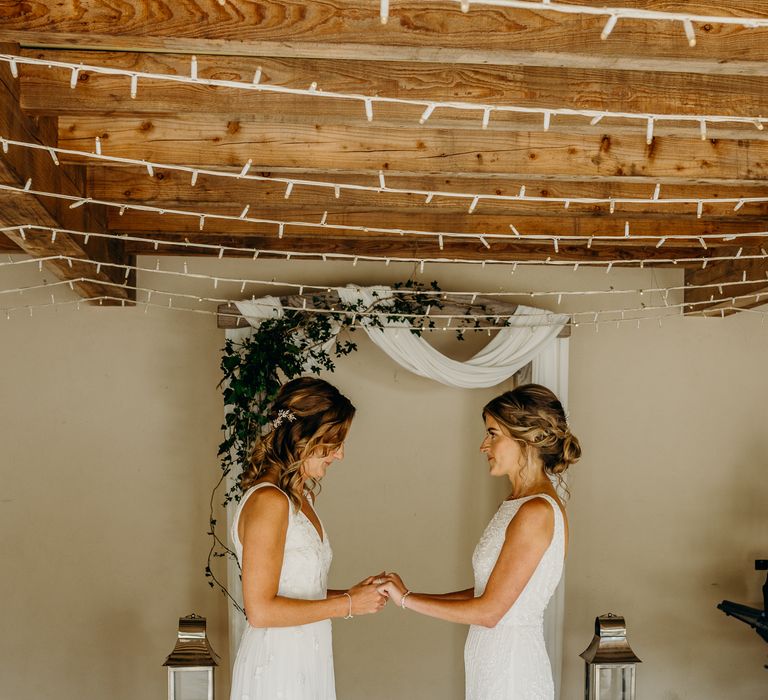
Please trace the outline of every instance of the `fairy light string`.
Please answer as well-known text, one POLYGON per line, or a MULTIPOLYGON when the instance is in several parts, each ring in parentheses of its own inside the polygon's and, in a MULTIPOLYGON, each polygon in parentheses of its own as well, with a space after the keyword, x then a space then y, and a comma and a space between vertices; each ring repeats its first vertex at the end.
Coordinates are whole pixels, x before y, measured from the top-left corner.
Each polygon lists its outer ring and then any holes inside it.
MULTIPOLYGON (((252 92, 287 94, 357 102, 362 106, 368 121, 374 121, 375 104, 397 104, 422 109, 418 123, 424 125, 437 109, 446 109, 477 112, 481 128, 487 128, 492 113, 507 113, 541 116, 543 130, 548 131, 553 116, 582 116, 593 125, 605 118, 613 118, 638 121, 646 128, 648 140, 652 138, 653 124, 660 121, 691 123, 698 132, 703 124, 738 124, 763 129, 768 120, 760 115, 741 116, 717 114, 679 114, 583 109, 560 107, 537 107, 469 102, 450 100, 416 99, 321 90, 314 81, 308 88, 296 88, 260 82, 261 68, 257 72, 258 79, 250 82, 204 78, 197 73, 197 57, 192 55, 190 75, 138 71, 90 64, 51 60, 10 54, 0 54, 0 61, 13 65, 33 65, 70 71, 71 79, 70 86, 76 89, 78 73, 85 72, 99 75, 124 76, 130 80, 130 97, 136 99, 139 80, 148 80, 226 88, 252 92)), ((542 5, 536 6, 551 8, 552 4, 542 5)))
MULTIPOLYGON (((391 288, 391 294, 433 297, 437 299, 474 304, 477 298, 508 297, 533 299, 557 296, 557 305, 561 303, 562 297, 587 297, 613 295, 646 295, 661 294, 666 297, 669 293, 699 290, 713 290, 712 299, 696 303, 718 302, 714 297, 714 291, 718 291, 722 298, 729 298, 723 291, 732 286, 760 285, 768 288, 768 271, 763 278, 748 279, 746 271, 739 280, 659 287, 640 287, 628 289, 618 289, 612 286, 608 289, 592 290, 512 291, 452 291, 404 288, 391 288)), ((157 263, 154 267, 97 261, 61 255, 48 257, 44 260, 77 261, 81 263, 89 263, 95 266, 119 269, 127 280, 130 272, 191 279, 211 283, 215 289, 221 284, 240 285, 240 292, 244 293, 247 287, 267 287, 296 290, 301 295, 334 291, 335 287, 304 282, 298 283, 283 281, 235 277, 189 272, 187 260, 183 264, 183 271, 163 269, 157 263)), ((145 291, 172 296, 177 294, 162 289, 131 286, 126 282, 120 283, 84 277, 78 277, 54 283, 1 290, 0 294, 20 293, 49 286, 68 286, 72 290, 74 284, 82 282, 145 291)), ((178 293, 177 296, 201 302, 231 303, 231 298, 178 293)), ((35 259, 0 261, 0 268, 42 261, 35 259)), ((445 315, 430 312, 433 318, 462 319, 464 315, 445 315)), ((472 314, 478 317, 493 318, 500 316, 498 312, 486 314, 472 314)), ((768 296, 768 292, 758 291, 746 296, 756 297, 768 296)))
MULTIPOLYGON (((713 24, 735 25, 750 29, 768 27, 768 19, 751 16, 742 17, 653 10, 639 8, 600 6, 552 2, 548 0, 457 0, 462 11, 468 13, 471 5, 480 7, 485 6, 564 14, 601 16, 607 19, 600 36, 602 40, 608 39, 619 19, 626 20, 659 21, 679 23, 689 46, 694 47, 696 43, 694 24, 713 24)), ((384 25, 388 21, 390 9, 390 0, 380 0, 380 20, 384 25)))
POLYGON ((279 183, 285 185, 285 199, 289 198, 296 186, 320 189, 332 189, 337 200, 344 191, 377 194, 416 195, 425 197, 425 203, 429 204, 436 197, 448 199, 468 200, 472 212, 482 202, 511 202, 531 204, 562 204, 566 209, 575 204, 608 204, 613 215, 617 204, 660 206, 677 205, 689 205, 700 214, 701 205, 733 205, 733 210, 738 211, 746 204, 768 203, 768 196, 708 197, 699 196, 685 197, 661 197, 661 183, 656 183, 652 193, 647 197, 627 197, 541 196, 526 194, 526 187, 522 186, 517 194, 507 195, 494 193, 393 187, 380 180, 376 186, 327 180, 317 180, 279 175, 265 176, 249 172, 252 159, 238 171, 196 167, 157 161, 105 154, 99 144, 99 137, 95 139, 95 151, 89 151, 42 145, 38 143, 0 137, 0 142, 6 149, 10 146, 48 151, 58 166, 60 155, 118 164, 138 166, 150 175, 156 170, 164 170, 188 173, 191 186, 195 186, 200 176, 269 183, 279 183))
POLYGON ((656 242, 658 248, 668 240, 715 240, 730 241, 739 238, 751 238, 762 239, 768 237, 768 231, 709 234, 687 233, 661 235, 629 234, 629 222, 625 222, 622 233, 614 235, 605 234, 589 235, 523 234, 510 223, 511 233, 470 233, 451 231, 435 231, 346 224, 328 221, 328 211, 324 212, 320 221, 287 220, 246 216, 245 210, 239 214, 224 214, 202 210, 191 210, 91 198, 33 189, 28 181, 24 187, 0 184, 0 190, 40 197, 48 197, 70 202, 70 209, 86 205, 100 205, 117 209, 121 215, 128 210, 154 213, 159 215, 168 214, 198 219, 200 232, 205 229, 205 220, 231 221, 270 225, 276 227, 277 238, 282 238, 288 227, 321 229, 330 228, 359 233, 375 233, 433 238, 439 240, 448 238, 479 241, 485 248, 491 248, 489 241, 508 240, 546 241, 552 244, 586 242, 590 248, 592 242, 645 241, 656 242))
MULTIPOLYGON (((191 249, 203 250, 207 252, 218 251, 217 258, 222 259, 225 251, 232 254, 247 255, 256 260, 260 254, 284 257, 287 261, 293 258, 308 260, 334 260, 351 262, 355 265, 355 261, 382 262, 387 266, 391 263, 406 263, 418 265, 423 273, 426 263, 442 264, 447 263, 478 265, 484 268, 486 264, 508 267, 513 275, 519 266, 533 266, 572 267, 575 272, 580 267, 605 267, 608 274, 614 266, 632 267, 637 265, 641 270, 647 265, 658 265, 662 264, 685 265, 700 264, 703 269, 711 263, 739 260, 744 261, 768 259, 768 251, 761 247, 760 253, 749 253, 745 255, 741 249, 734 255, 676 258, 628 259, 572 261, 547 259, 505 260, 488 258, 484 259, 398 257, 373 256, 339 253, 328 253, 229 247, 216 244, 198 243, 187 241, 173 241, 120 234, 89 232, 30 224, 0 228, 0 232, 20 231, 22 238, 29 232, 38 230, 50 233, 52 240, 58 232, 83 237, 85 242, 90 236, 150 244, 156 252, 162 246, 179 249, 180 254, 191 249)), ((98 266, 106 264, 88 259, 61 255, 33 259, 41 268, 44 260, 57 260, 91 262, 98 266)), ((149 251, 141 254, 151 255, 149 251)), ((159 270, 159 258, 156 266, 159 270)), ((240 282, 249 280, 233 280, 240 282)))
MULTIPOLYGON (((655 320, 661 323, 664 319, 681 317, 686 307, 690 311, 701 305, 712 306, 709 301, 656 304, 631 308, 607 309, 596 311, 580 311, 569 313, 570 325, 576 328, 580 326, 593 326, 597 329, 600 323, 620 324, 655 320), (663 315, 653 315, 657 311, 663 311, 663 315)), ((416 314, 398 314, 422 323, 408 323, 388 325, 389 328, 432 330, 458 330, 462 327, 451 326, 450 321, 454 319, 477 321, 477 325, 465 326, 462 331, 496 331, 507 324, 480 325, 480 320, 499 319, 499 315, 486 315, 478 314, 455 316, 416 314), (445 325, 431 327, 425 324, 430 319, 448 320, 445 325)), ((146 299, 134 303, 145 309, 152 307, 170 311, 178 311, 217 317, 243 318, 240 314, 174 305, 174 297, 215 302, 220 300, 202 298, 197 296, 137 287, 132 288, 147 295, 146 299), (165 295, 168 300, 165 304, 151 301, 153 295, 165 295)), ((108 302, 113 303, 118 302, 124 306, 133 304, 120 297, 104 294, 81 299, 61 301, 51 297, 51 301, 8 307, 0 307, 0 313, 4 313, 8 321, 15 312, 28 311, 32 316, 32 310, 57 306, 67 306, 108 302)), ((703 309, 697 313, 707 316, 722 316, 726 313, 748 311, 765 316, 768 312, 747 309, 737 306, 737 302, 754 300, 757 295, 753 293, 726 298, 723 302, 731 305, 703 309)), ((355 313, 356 317, 375 316, 386 320, 390 312, 314 309, 286 306, 284 310, 333 316, 342 313, 355 313)), ((530 328, 560 326, 552 321, 536 321, 535 318, 545 318, 551 316, 551 312, 543 311, 535 314, 516 314, 510 318, 530 328)), ((364 328, 364 323, 358 323, 355 328, 364 328)))

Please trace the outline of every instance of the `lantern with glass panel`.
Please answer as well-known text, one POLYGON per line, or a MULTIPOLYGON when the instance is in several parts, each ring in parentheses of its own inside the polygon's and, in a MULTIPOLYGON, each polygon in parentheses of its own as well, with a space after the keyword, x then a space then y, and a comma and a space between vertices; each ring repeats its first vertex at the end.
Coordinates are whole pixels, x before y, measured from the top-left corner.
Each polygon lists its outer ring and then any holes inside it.
POLYGON ((206 618, 194 614, 179 619, 179 626, 175 648, 167 658, 163 665, 168 667, 168 700, 214 700, 214 669, 217 665, 217 656, 209 644, 206 633, 206 618))
POLYGON ((585 661, 585 700, 635 700, 636 678, 635 680, 636 665, 642 661, 634 654, 626 638, 626 625, 623 617, 608 614, 596 618, 594 638, 586 650, 580 655, 585 661))

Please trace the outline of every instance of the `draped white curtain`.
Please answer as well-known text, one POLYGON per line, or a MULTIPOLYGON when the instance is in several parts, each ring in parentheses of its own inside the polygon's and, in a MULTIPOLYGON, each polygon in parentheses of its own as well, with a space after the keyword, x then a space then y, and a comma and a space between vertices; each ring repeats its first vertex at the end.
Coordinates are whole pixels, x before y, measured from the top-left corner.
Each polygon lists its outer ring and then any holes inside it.
MULTIPOLYGON (((363 316, 361 322, 372 342, 399 364, 415 374, 458 388, 484 388, 498 385, 534 359, 553 342, 567 321, 568 316, 520 305, 516 307, 506 326, 499 329, 493 339, 475 356, 464 362, 454 360, 437 351, 425 339, 410 332, 407 323, 382 320, 383 328, 373 325, 363 316)), ((342 302, 350 307, 360 303, 364 309, 376 304, 386 307, 393 297, 388 287, 363 287, 351 286, 336 289, 342 302)), ((282 303, 275 297, 264 297, 253 301, 235 302, 238 310, 252 326, 256 326, 266 319, 283 317, 282 303)))
MULTIPOLYGON (((363 316, 360 321, 373 342, 396 362, 415 374, 458 388, 484 388, 494 386, 511 377, 527 364, 532 363, 532 381, 545 385, 556 393, 567 410, 568 376, 568 338, 557 338, 568 317, 527 306, 517 306, 508 321, 509 325, 498 330, 495 336, 482 350, 465 362, 452 360, 435 349, 423 338, 412 333, 403 323, 382 321, 384 328, 370 325, 363 316)), ((563 581, 561 581, 546 612, 544 622, 545 639, 552 664, 557 698, 559 694, 562 664, 563 620, 563 581)), ((239 312, 254 328, 266 319, 283 317, 281 299, 269 296, 254 300, 235 302, 239 312)), ((381 307, 391 298, 391 290, 386 287, 363 288, 351 286, 336 289, 342 302, 348 305, 360 304, 367 309, 375 302, 381 307)), ((243 617, 230 604, 230 641, 233 660, 245 623, 243 617)), ((240 595, 239 574, 236 563, 230 562, 228 571, 231 593, 240 595)), ((227 330, 227 338, 237 340, 249 334, 251 329, 227 330)), ((326 344, 329 350, 335 341, 335 336, 326 344)), ((228 511, 228 523, 232 515, 228 511)))

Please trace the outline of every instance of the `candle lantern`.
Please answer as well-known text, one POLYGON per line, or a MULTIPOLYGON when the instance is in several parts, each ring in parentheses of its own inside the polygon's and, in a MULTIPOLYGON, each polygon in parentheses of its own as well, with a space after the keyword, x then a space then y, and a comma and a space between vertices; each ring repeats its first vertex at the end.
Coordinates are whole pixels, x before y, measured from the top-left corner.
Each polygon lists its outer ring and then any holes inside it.
POLYGON ((214 668, 217 664, 217 656, 209 644, 206 633, 206 618, 193 614, 179 619, 178 635, 175 647, 163 665, 168 667, 168 700, 214 700, 214 668))
POLYGON ((585 700, 635 700, 635 676, 636 664, 642 662, 632 651, 626 638, 626 626, 624 618, 611 614, 596 617, 594 638, 586 650, 580 655, 585 661, 585 700))

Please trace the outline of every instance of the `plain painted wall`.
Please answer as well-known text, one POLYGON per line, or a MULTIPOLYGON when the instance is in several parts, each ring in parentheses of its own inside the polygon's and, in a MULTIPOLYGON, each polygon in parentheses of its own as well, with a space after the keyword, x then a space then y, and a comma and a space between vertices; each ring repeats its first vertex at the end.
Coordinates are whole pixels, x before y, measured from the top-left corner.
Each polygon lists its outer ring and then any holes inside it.
MULTIPOLYGON (((225 601, 204 580, 209 493, 218 476, 216 456, 222 411, 217 385, 219 351, 224 339, 211 317, 152 309, 70 308, 0 319, 0 355, 3 399, 0 410, 0 552, 4 575, 1 579, 0 698, 131 699, 164 698, 165 674, 160 665, 173 645, 177 617, 193 611, 208 616, 210 639, 228 669, 225 601)), ((714 609, 721 598, 757 603, 763 576, 752 570, 754 557, 768 556, 767 488, 763 475, 767 456, 764 355, 768 332, 755 316, 723 319, 680 319, 631 325, 575 328, 571 342, 570 419, 584 447, 584 459, 572 469, 570 510, 572 541, 566 571, 564 700, 581 698, 582 663, 578 656, 591 639, 594 616, 608 611, 627 616, 631 643, 644 662, 637 671, 640 697, 656 700, 752 700, 766 696, 766 646, 752 631, 714 609)), ((399 570, 413 589, 440 591, 471 585, 471 549, 508 486, 489 477, 477 448, 482 435, 479 408, 502 388, 462 392, 410 375, 358 334, 359 352, 341 361, 331 377, 359 407, 344 460, 328 474, 318 506, 335 551, 330 585, 345 586, 384 567, 399 570)), ((339 700, 401 698, 463 698, 462 628, 388 607, 381 615, 333 623, 339 700)), ((631 288, 680 283, 675 271, 593 271, 509 270, 428 266, 421 280, 437 279, 443 288, 487 291, 631 288)), ((401 266, 191 260, 190 271, 326 284, 394 282, 408 277, 413 268, 401 266)), ((595 299, 521 298, 517 301, 554 309, 590 308, 595 299)), ((2 287, 35 284, 48 275, 29 268, 3 271, 2 287)), ((485 341, 477 336, 460 345, 447 332, 431 339, 463 358, 485 341)), ((603 308, 659 302, 658 294, 600 298, 603 308)), ((176 279, 177 290, 213 295, 213 288, 176 279)), ((237 298, 240 284, 214 293, 237 298)), ((146 273, 141 284, 158 285, 159 276, 146 273)), ((227 697, 226 671, 220 678, 220 698, 227 697)), ((274 292, 264 285, 248 288, 257 295, 274 292)), ((182 268, 178 259, 163 261, 163 267, 182 268)), ((30 303, 36 295, 29 293, 13 303, 30 303)))

